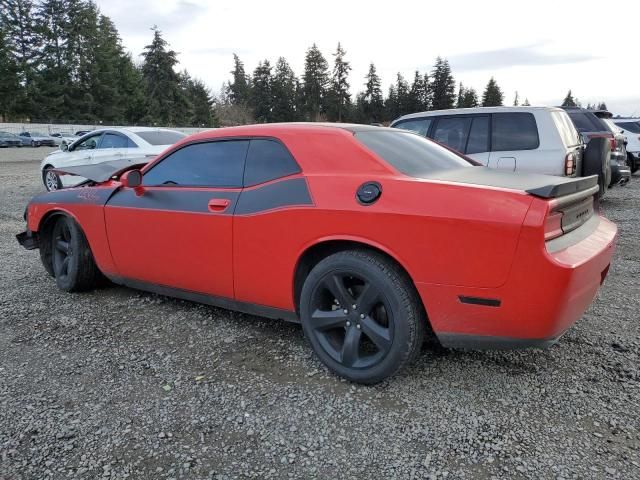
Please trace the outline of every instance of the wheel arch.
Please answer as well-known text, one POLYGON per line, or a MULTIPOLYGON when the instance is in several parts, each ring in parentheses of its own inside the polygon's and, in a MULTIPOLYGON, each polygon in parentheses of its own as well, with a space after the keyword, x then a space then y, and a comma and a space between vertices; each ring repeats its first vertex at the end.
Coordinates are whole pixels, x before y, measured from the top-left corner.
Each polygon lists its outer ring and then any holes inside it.
MULTIPOLYGON (((384 246, 370 240, 357 237, 329 237, 317 241, 306 246, 299 256, 294 269, 292 287, 293 285, 293 293, 294 306, 299 316, 300 296, 304 282, 307 277, 315 265, 323 259, 335 253, 347 250, 362 249, 371 251, 382 255, 397 264, 410 281, 426 315, 426 307, 418 292, 413 278, 409 270, 403 262, 391 250, 384 246)), ((428 315, 427 322, 429 324, 428 315)))
POLYGON ((86 235, 76 216, 66 209, 57 208, 49 211, 41 217, 38 223, 38 227, 37 231, 39 240, 39 248, 42 260, 46 270, 53 276, 53 267, 51 263, 51 243, 45 240, 51 232, 55 223, 55 220, 59 217, 66 216, 73 219, 79 229, 86 238, 86 235))

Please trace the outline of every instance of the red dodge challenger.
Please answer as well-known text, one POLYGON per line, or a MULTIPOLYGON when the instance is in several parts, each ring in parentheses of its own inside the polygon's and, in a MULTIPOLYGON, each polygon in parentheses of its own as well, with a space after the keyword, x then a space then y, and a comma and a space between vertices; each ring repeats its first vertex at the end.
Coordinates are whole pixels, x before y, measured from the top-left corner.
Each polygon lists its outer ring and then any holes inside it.
POLYGON ((618 228, 593 210, 598 177, 566 178, 490 170, 412 132, 369 126, 333 124, 270 124, 211 130, 185 138, 143 167, 120 162, 68 168, 63 172, 87 178, 82 186, 40 194, 29 203, 26 214, 28 229, 17 238, 28 249, 39 248, 42 263, 63 291, 91 290, 103 276, 118 284, 263 316, 298 321, 316 354, 329 369, 355 382, 374 383, 391 376, 418 355, 425 336, 433 333, 444 347, 475 348, 545 347, 555 342, 586 310, 608 272, 618 228))

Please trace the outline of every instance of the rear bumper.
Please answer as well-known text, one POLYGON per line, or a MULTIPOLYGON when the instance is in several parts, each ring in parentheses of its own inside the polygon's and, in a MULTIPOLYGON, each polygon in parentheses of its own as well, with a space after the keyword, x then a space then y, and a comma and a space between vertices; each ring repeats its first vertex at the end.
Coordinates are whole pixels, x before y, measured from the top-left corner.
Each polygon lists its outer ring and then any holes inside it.
POLYGON ((444 347, 482 349, 546 348, 556 342, 583 314, 593 300, 608 271, 617 235, 617 226, 602 217, 596 217, 594 227, 585 235, 577 229, 574 237, 575 242, 551 253, 544 248, 540 251, 532 251, 525 240, 519 245, 509 277, 505 284, 497 288, 476 288, 418 283, 417 287, 425 305, 432 327, 444 347), (492 299, 493 302, 467 302, 468 297, 479 299, 492 299))

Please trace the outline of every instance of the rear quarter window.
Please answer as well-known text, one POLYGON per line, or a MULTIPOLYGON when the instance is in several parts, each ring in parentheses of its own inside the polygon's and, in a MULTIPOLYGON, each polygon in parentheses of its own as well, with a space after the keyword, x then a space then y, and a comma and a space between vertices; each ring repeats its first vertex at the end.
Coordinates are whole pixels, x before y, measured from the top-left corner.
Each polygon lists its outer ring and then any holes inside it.
POLYGON ((535 118, 532 113, 518 112, 512 113, 496 113, 492 115, 492 151, 508 151, 531 150, 539 148, 539 140, 537 124, 535 118))
POLYGON ((160 130, 156 131, 144 131, 136 132, 134 133, 151 145, 171 145, 175 143, 185 137, 187 136, 181 132, 169 131, 165 131, 160 130))
POLYGON ((407 130, 412 131, 424 136, 427 136, 430 126, 433 120, 432 118, 417 118, 415 119, 410 119, 399 122, 393 125, 393 128, 398 128, 407 130))
POLYGON ((301 171, 298 165, 290 153, 282 144, 275 140, 267 139, 252 139, 249 144, 244 175, 244 186, 251 186, 266 182, 298 173, 301 171))
POLYGON ((577 131, 566 112, 562 111, 554 111, 550 113, 563 143, 566 147, 578 145, 581 141, 577 131))
POLYGON ((355 138, 366 147, 400 172, 413 177, 421 177, 433 171, 466 167, 472 167, 472 164, 463 157, 415 133, 400 131, 381 130, 379 131, 364 131, 355 133, 355 138))

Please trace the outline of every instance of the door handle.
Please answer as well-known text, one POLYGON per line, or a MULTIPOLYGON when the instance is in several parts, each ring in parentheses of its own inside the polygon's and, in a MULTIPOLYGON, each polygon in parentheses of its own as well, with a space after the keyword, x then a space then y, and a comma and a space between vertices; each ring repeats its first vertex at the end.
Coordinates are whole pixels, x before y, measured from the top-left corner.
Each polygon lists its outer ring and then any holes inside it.
POLYGON ((227 209, 230 204, 230 200, 222 198, 215 198, 208 201, 208 207, 209 211, 214 212, 222 212, 227 209))

